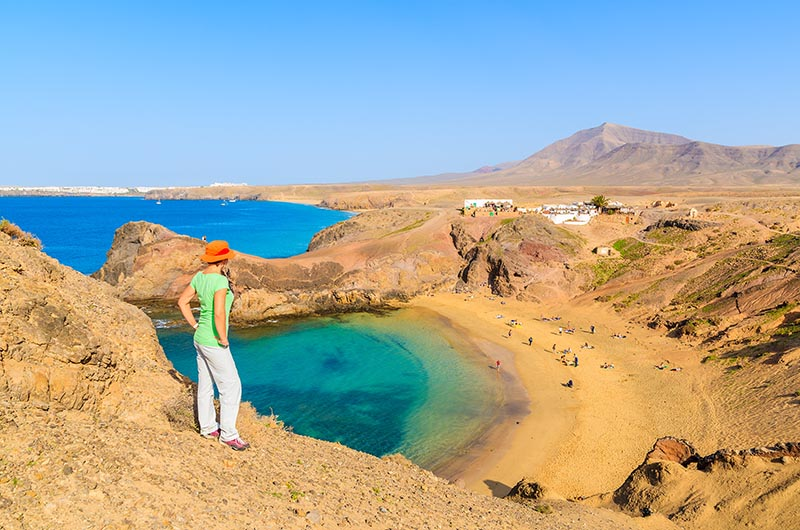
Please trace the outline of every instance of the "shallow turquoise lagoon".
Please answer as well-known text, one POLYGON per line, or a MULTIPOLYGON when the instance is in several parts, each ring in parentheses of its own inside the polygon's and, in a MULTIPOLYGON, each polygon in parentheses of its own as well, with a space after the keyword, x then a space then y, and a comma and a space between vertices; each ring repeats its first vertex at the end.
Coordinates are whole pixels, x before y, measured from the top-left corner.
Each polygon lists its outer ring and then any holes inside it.
MULTIPOLYGON (((453 331, 441 330, 444 323, 433 313, 416 310, 402 310, 381 315, 357 314, 334 318, 319 318, 287 324, 234 330, 232 334, 232 348, 243 384, 244 400, 251 401, 262 414, 273 412, 297 433, 337 442, 378 456, 399 452, 423 467, 432 468, 458 455, 492 423, 498 414, 502 397, 500 382, 486 360, 453 331)), ((162 320, 159 336, 168 356, 178 370, 196 379, 195 355, 189 330, 179 321, 162 320)))

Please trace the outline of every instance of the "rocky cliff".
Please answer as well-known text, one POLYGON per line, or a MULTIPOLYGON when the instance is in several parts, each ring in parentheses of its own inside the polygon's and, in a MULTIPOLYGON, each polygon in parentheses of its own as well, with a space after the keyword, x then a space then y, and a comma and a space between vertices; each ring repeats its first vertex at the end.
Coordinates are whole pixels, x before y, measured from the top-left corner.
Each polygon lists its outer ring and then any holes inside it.
MULTIPOLYGON (((504 220, 493 218, 465 218, 447 211, 430 209, 389 209, 366 212, 321 231, 313 238, 306 253, 286 259, 263 259, 242 254, 230 263, 238 297, 233 315, 241 322, 255 322, 281 315, 301 315, 344 312, 386 307, 420 294, 441 290, 473 290, 487 284, 497 294, 528 299, 553 296, 558 292, 572 292, 583 283, 569 267, 569 259, 589 253, 580 239, 536 216, 504 220)), ((121 297, 129 301, 174 300, 202 264, 196 259, 202 252, 202 242, 175 234, 162 227, 140 222, 126 224, 117 231, 107 262, 94 276, 114 285, 121 297)))
POLYGON ((0 395, 6 404, 12 402, 17 406, 55 411, 76 410, 95 413, 104 418, 120 417, 129 418, 141 417, 141 410, 157 401, 152 393, 143 393, 142 389, 156 390, 166 396, 175 389, 175 383, 167 374, 170 367, 164 356, 149 318, 140 310, 119 300, 108 285, 85 277, 44 255, 35 247, 23 245, 0 232, 0 376, 0 395))

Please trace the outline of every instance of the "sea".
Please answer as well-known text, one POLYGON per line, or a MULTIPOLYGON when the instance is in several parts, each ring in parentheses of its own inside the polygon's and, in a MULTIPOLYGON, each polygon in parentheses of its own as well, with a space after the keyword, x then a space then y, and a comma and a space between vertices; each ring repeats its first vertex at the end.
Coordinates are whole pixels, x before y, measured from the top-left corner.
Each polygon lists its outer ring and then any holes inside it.
MULTIPOLYGON (((261 414, 273 414, 296 433, 334 442, 377 456, 398 453, 431 470, 465 453, 498 417, 504 399, 500 381, 471 343, 434 313, 418 309, 402 309, 396 311, 298 319, 275 319, 258 326, 231 329, 231 346, 243 385, 243 400, 250 401, 261 414)), ((42 240, 44 253, 87 275, 102 267, 116 230, 127 222, 142 220, 162 225, 178 233, 200 238, 227 240, 233 249, 267 258, 287 257, 305 252, 312 236, 321 229, 351 217, 350 213, 297 204, 267 201, 145 200, 140 197, 0 197, 0 218, 9 220, 42 240)), ((176 312, 144 308, 152 318, 166 356, 180 372, 195 380, 197 375, 191 331, 176 312)))

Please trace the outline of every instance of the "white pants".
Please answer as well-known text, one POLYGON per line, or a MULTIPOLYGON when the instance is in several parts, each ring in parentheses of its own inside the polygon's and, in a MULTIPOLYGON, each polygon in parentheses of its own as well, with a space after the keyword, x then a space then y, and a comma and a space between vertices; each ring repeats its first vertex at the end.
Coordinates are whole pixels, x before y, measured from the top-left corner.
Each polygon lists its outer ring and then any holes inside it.
POLYGON ((197 353, 198 381, 197 396, 198 417, 201 434, 207 434, 220 429, 220 441, 229 441, 239 437, 236 425, 242 393, 240 379, 229 348, 215 347, 201 345, 194 342, 197 353), (220 409, 220 418, 217 424, 213 400, 214 395, 214 383, 219 393, 220 409))

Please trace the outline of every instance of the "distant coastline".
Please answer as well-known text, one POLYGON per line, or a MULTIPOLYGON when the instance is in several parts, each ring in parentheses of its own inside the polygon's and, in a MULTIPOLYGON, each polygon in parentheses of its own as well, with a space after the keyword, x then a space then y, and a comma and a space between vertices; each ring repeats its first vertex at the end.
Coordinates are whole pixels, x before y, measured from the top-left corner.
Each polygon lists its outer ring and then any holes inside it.
POLYGON ((115 187, 93 186, 43 186, 39 187, 19 186, 0 186, 0 196, 143 196, 149 192, 160 188, 148 187, 115 187))

